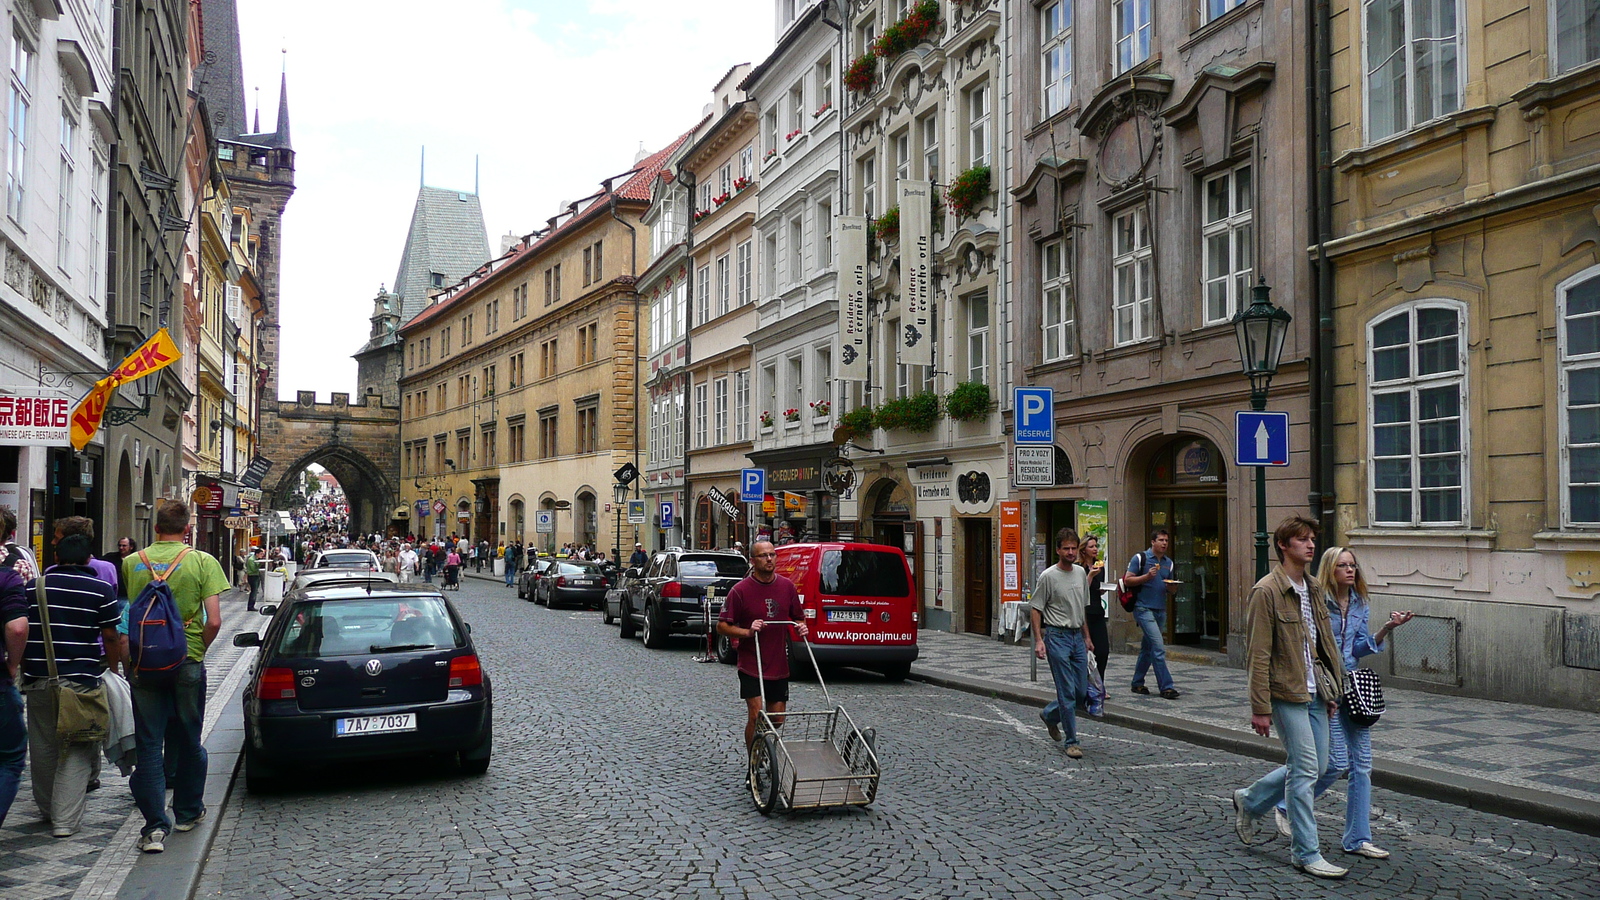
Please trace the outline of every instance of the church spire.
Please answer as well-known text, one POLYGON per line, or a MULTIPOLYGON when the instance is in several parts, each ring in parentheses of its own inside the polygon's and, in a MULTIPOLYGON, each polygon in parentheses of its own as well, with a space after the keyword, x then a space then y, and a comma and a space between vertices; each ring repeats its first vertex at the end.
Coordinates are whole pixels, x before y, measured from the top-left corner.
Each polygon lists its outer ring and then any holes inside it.
POLYGON ((287 96, 287 78, 286 69, 281 76, 279 103, 275 133, 275 145, 284 149, 292 149, 290 137, 290 126, 287 96))

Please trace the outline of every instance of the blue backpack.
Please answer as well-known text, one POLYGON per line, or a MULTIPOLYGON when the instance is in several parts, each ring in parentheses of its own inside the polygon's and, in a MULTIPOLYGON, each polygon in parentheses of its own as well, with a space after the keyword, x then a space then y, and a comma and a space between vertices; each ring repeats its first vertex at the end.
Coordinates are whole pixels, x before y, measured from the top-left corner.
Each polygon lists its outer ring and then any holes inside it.
POLYGON ((136 679, 154 681, 175 676, 177 669, 188 657, 187 623, 182 619, 177 602, 167 580, 193 548, 184 548, 163 573, 157 573, 144 551, 139 551, 139 557, 153 578, 130 604, 128 637, 131 669, 136 679))

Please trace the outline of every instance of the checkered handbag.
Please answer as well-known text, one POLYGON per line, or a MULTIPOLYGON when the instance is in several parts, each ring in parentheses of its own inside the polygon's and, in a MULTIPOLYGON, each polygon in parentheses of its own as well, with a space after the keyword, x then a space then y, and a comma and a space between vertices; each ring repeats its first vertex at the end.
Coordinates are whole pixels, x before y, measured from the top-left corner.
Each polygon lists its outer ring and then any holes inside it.
POLYGON ((1342 699, 1342 706, 1348 718, 1355 724, 1361 727, 1369 727, 1377 722, 1386 709, 1380 679, 1377 673, 1370 669, 1358 669, 1346 673, 1347 687, 1342 699))

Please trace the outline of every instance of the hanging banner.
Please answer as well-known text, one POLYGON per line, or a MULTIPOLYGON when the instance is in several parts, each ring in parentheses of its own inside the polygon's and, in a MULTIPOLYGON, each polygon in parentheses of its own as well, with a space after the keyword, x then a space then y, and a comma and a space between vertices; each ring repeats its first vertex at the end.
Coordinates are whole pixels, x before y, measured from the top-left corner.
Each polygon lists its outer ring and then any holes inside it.
POLYGON ((97 383, 73 411, 71 418, 71 443, 75 450, 82 451, 98 430, 104 413, 118 387, 154 373, 178 360, 180 354, 167 329, 163 328, 120 363, 112 373, 97 383))
POLYGON ((1022 600, 1021 557, 1022 550, 1021 527, 1021 503, 1017 501, 1000 502, 1001 602, 1013 602, 1022 600))
POLYGON ((69 414, 72 400, 53 389, 30 386, 0 387, 0 446, 67 446, 70 441, 69 414))
POLYGON ((900 276, 902 298, 900 326, 900 363, 908 365, 933 365, 931 298, 931 183, 924 181, 898 181, 901 265, 900 276))
POLYGON ((839 260, 837 273, 839 305, 839 377, 843 379, 865 381, 867 377, 867 327, 869 282, 867 273, 868 221, 865 217, 840 216, 835 221, 839 260))

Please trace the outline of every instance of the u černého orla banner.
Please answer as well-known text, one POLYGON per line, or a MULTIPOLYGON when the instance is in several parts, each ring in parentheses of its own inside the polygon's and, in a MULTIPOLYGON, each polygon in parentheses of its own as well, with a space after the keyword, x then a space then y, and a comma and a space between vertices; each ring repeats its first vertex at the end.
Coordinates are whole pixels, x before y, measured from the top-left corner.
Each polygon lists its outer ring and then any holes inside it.
POLYGON ((840 379, 865 381, 867 377, 867 330, 869 285, 867 271, 868 235, 868 219, 858 216, 840 216, 835 221, 838 244, 839 343, 840 379))
POLYGON ((74 410, 71 419, 71 443, 75 450, 82 451, 98 430, 105 411, 118 388, 163 369, 179 359, 180 354, 167 329, 163 328, 128 356, 106 377, 98 381, 74 410))
POLYGON ((931 183, 926 181, 903 181, 898 182, 899 204, 902 302, 900 326, 900 362, 907 365, 929 366, 933 365, 931 298, 931 183))

